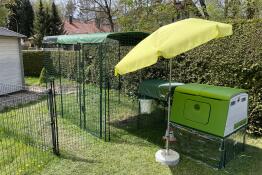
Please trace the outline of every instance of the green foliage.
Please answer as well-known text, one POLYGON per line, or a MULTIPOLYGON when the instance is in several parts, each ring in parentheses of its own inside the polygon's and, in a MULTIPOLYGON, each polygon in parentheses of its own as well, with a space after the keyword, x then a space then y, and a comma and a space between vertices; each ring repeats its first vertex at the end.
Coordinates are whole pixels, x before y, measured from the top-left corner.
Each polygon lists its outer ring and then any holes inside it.
POLYGON ((47 75, 45 67, 44 66, 40 74, 39 79, 39 84, 43 84, 47 82, 47 75))
POLYGON ((23 6, 22 4, 22 10, 23 12, 21 14, 21 18, 20 16, 21 22, 19 23, 20 25, 20 30, 19 30, 20 32, 28 37, 32 36, 33 32, 34 15, 34 11, 32 6, 30 0, 23 0, 22 2, 23 6))
POLYGON ((44 5, 42 2, 42 0, 40 0, 39 3, 38 10, 36 14, 35 27, 35 38, 36 44, 38 47, 42 47, 42 41, 44 36, 55 35, 59 35, 64 33, 63 23, 60 17, 56 6, 54 2, 52 4, 50 13, 50 6, 48 3, 44 5))
POLYGON ((59 53, 59 51, 23 51, 23 56, 24 72, 26 76, 32 76, 39 77, 41 73, 43 70, 44 65, 48 66, 48 72, 50 72, 51 70, 52 75, 56 75, 59 71, 59 54, 60 56, 60 62, 61 64, 65 64, 68 68, 67 69, 63 69, 61 70, 61 74, 65 77, 70 77, 72 78, 74 76, 75 60, 70 59, 73 58, 75 53, 72 51, 64 51, 59 53))
POLYGON ((124 3, 132 9, 128 12, 129 13, 123 15, 123 12, 119 13, 118 23, 120 24, 121 30, 126 31, 153 31, 163 25, 171 23, 173 19, 174 19, 176 15, 176 11, 175 7, 171 4, 164 4, 158 3, 151 5, 153 6, 141 7, 135 7, 135 4, 134 4, 129 1, 125 2, 124 3))
POLYGON ((24 78, 26 86, 38 86, 39 84, 39 77, 29 76, 25 76, 24 78))
POLYGON ((45 37, 46 29, 46 13, 44 9, 44 7, 42 1, 43 0, 40 0, 39 3, 39 8, 37 12, 36 13, 36 17, 34 26, 35 40, 37 46, 40 47, 42 46, 42 42, 44 35, 45 37))
POLYGON ((8 15, 8 11, 7 7, 6 9, 4 5, 0 5, 0 26, 5 26, 6 22, 6 18, 8 15))
POLYGON ((63 23, 58 13, 57 8, 54 2, 52 4, 52 8, 50 20, 50 31, 49 35, 60 35, 64 33, 63 23))
POLYGON ((10 15, 8 17, 8 26, 10 30, 17 31, 22 34, 26 35, 28 37, 32 36, 33 32, 33 28, 34 14, 33 8, 30 1, 28 0, 15 0, 14 3, 9 3, 7 6, 7 7, 10 11, 10 15))
POLYGON ((40 74, 43 67, 44 57, 45 56, 43 51, 23 51, 23 58, 24 72, 25 76, 34 76, 38 77, 40 74))

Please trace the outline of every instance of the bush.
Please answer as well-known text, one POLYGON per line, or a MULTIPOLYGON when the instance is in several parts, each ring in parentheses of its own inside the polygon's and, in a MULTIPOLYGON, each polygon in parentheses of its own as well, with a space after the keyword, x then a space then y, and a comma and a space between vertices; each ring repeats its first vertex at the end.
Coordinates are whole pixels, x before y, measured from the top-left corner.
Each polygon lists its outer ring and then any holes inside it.
POLYGON ((39 83, 40 85, 46 83, 47 83, 47 75, 45 67, 44 67, 41 72, 39 79, 39 83))
POLYGON ((38 77, 39 76, 44 65, 44 52, 42 51, 23 51, 23 60, 24 72, 25 76, 34 76, 38 77))
MULTIPOLYGON (((68 58, 71 58, 75 52, 69 51, 61 51, 60 53, 57 51, 23 51, 23 56, 24 72, 25 76, 32 76, 39 77, 44 66, 48 66, 50 68, 47 70, 56 71, 51 73, 54 75, 57 74, 58 67, 59 61, 59 54, 60 56, 60 64, 62 65, 64 64, 68 66, 69 65, 75 66, 71 64, 72 60, 68 58)), ((61 72, 62 74, 66 71, 63 69, 61 69, 61 72)), ((70 69, 73 69, 71 66, 70 69)))

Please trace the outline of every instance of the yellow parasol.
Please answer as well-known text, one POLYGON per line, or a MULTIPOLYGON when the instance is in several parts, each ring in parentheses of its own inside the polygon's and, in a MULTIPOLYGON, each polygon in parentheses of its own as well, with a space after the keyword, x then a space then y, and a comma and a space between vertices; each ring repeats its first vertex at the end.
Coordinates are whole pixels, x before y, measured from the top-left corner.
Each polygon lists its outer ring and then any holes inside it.
POLYGON ((218 38, 227 36, 232 34, 232 26, 228 24, 221 23, 200 19, 189 18, 184 20, 167 25, 160 28, 143 40, 126 55, 115 67, 115 75, 121 75, 141 69, 147 67, 156 63, 159 57, 167 59, 173 58, 178 55, 210 41, 210 40, 218 38))

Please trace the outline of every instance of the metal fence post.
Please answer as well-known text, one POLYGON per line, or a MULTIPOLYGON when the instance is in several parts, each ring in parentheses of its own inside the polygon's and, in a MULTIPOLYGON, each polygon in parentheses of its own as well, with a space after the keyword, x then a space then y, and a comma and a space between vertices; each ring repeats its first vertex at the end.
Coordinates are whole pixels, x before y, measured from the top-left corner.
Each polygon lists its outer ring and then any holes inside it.
MULTIPOLYGON (((120 105, 120 101, 121 87, 121 77, 122 76, 118 75, 118 102, 120 105)), ((118 44, 118 63, 121 59, 121 46, 119 41, 118 44)))
POLYGON ((58 133, 57 120, 54 106, 54 102, 53 98, 54 98, 53 94, 52 89, 49 89, 48 92, 48 105, 50 106, 48 106, 51 122, 51 133, 52 139, 53 153, 56 155, 60 155, 59 150, 58 137, 58 133))
POLYGON ((64 110, 63 101, 63 97, 62 82, 62 77, 61 62, 61 55, 60 48, 60 44, 58 44, 58 56, 59 70, 59 79, 60 93, 60 97, 61 105, 60 103, 61 109, 61 116, 64 117, 64 110))
POLYGON ((83 101, 82 106, 81 110, 82 108, 83 118, 83 126, 84 124, 83 128, 86 129, 86 96, 85 85, 86 81, 85 83, 86 78, 85 73, 85 53, 83 45, 81 43, 82 56, 81 63, 82 61, 81 65, 82 77, 83 82, 82 80, 82 89, 83 99, 82 97, 83 101))
MULTIPOLYGON (((82 84, 83 79, 82 81, 81 71, 82 67, 81 62, 82 64, 81 59, 83 50, 82 52, 80 48, 79 50, 78 55, 78 72, 77 70, 78 78, 78 89, 79 95, 78 93, 79 101, 79 125, 81 129, 82 127, 82 85, 83 83, 82 84)), ((80 47, 80 44, 77 45, 80 47)))
POLYGON ((103 90, 102 88, 103 84, 102 80, 103 82, 103 65, 102 67, 103 62, 102 47, 103 49, 102 44, 100 44, 99 47, 99 68, 100 74, 99 72, 100 76, 100 138, 102 138, 102 114, 103 110, 102 112, 102 96, 103 90))

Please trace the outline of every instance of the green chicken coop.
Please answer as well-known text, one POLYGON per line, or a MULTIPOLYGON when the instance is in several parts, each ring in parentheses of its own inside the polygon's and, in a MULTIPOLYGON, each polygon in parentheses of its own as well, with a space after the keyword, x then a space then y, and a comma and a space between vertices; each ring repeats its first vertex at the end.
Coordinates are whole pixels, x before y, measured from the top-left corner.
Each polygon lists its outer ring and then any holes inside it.
POLYGON ((171 122, 195 129, 206 133, 221 137, 225 137, 229 135, 243 126, 247 124, 248 102, 248 95, 245 90, 225 87, 214 86, 203 84, 195 84, 191 83, 176 87, 173 97, 173 101, 171 115, 171 122))

